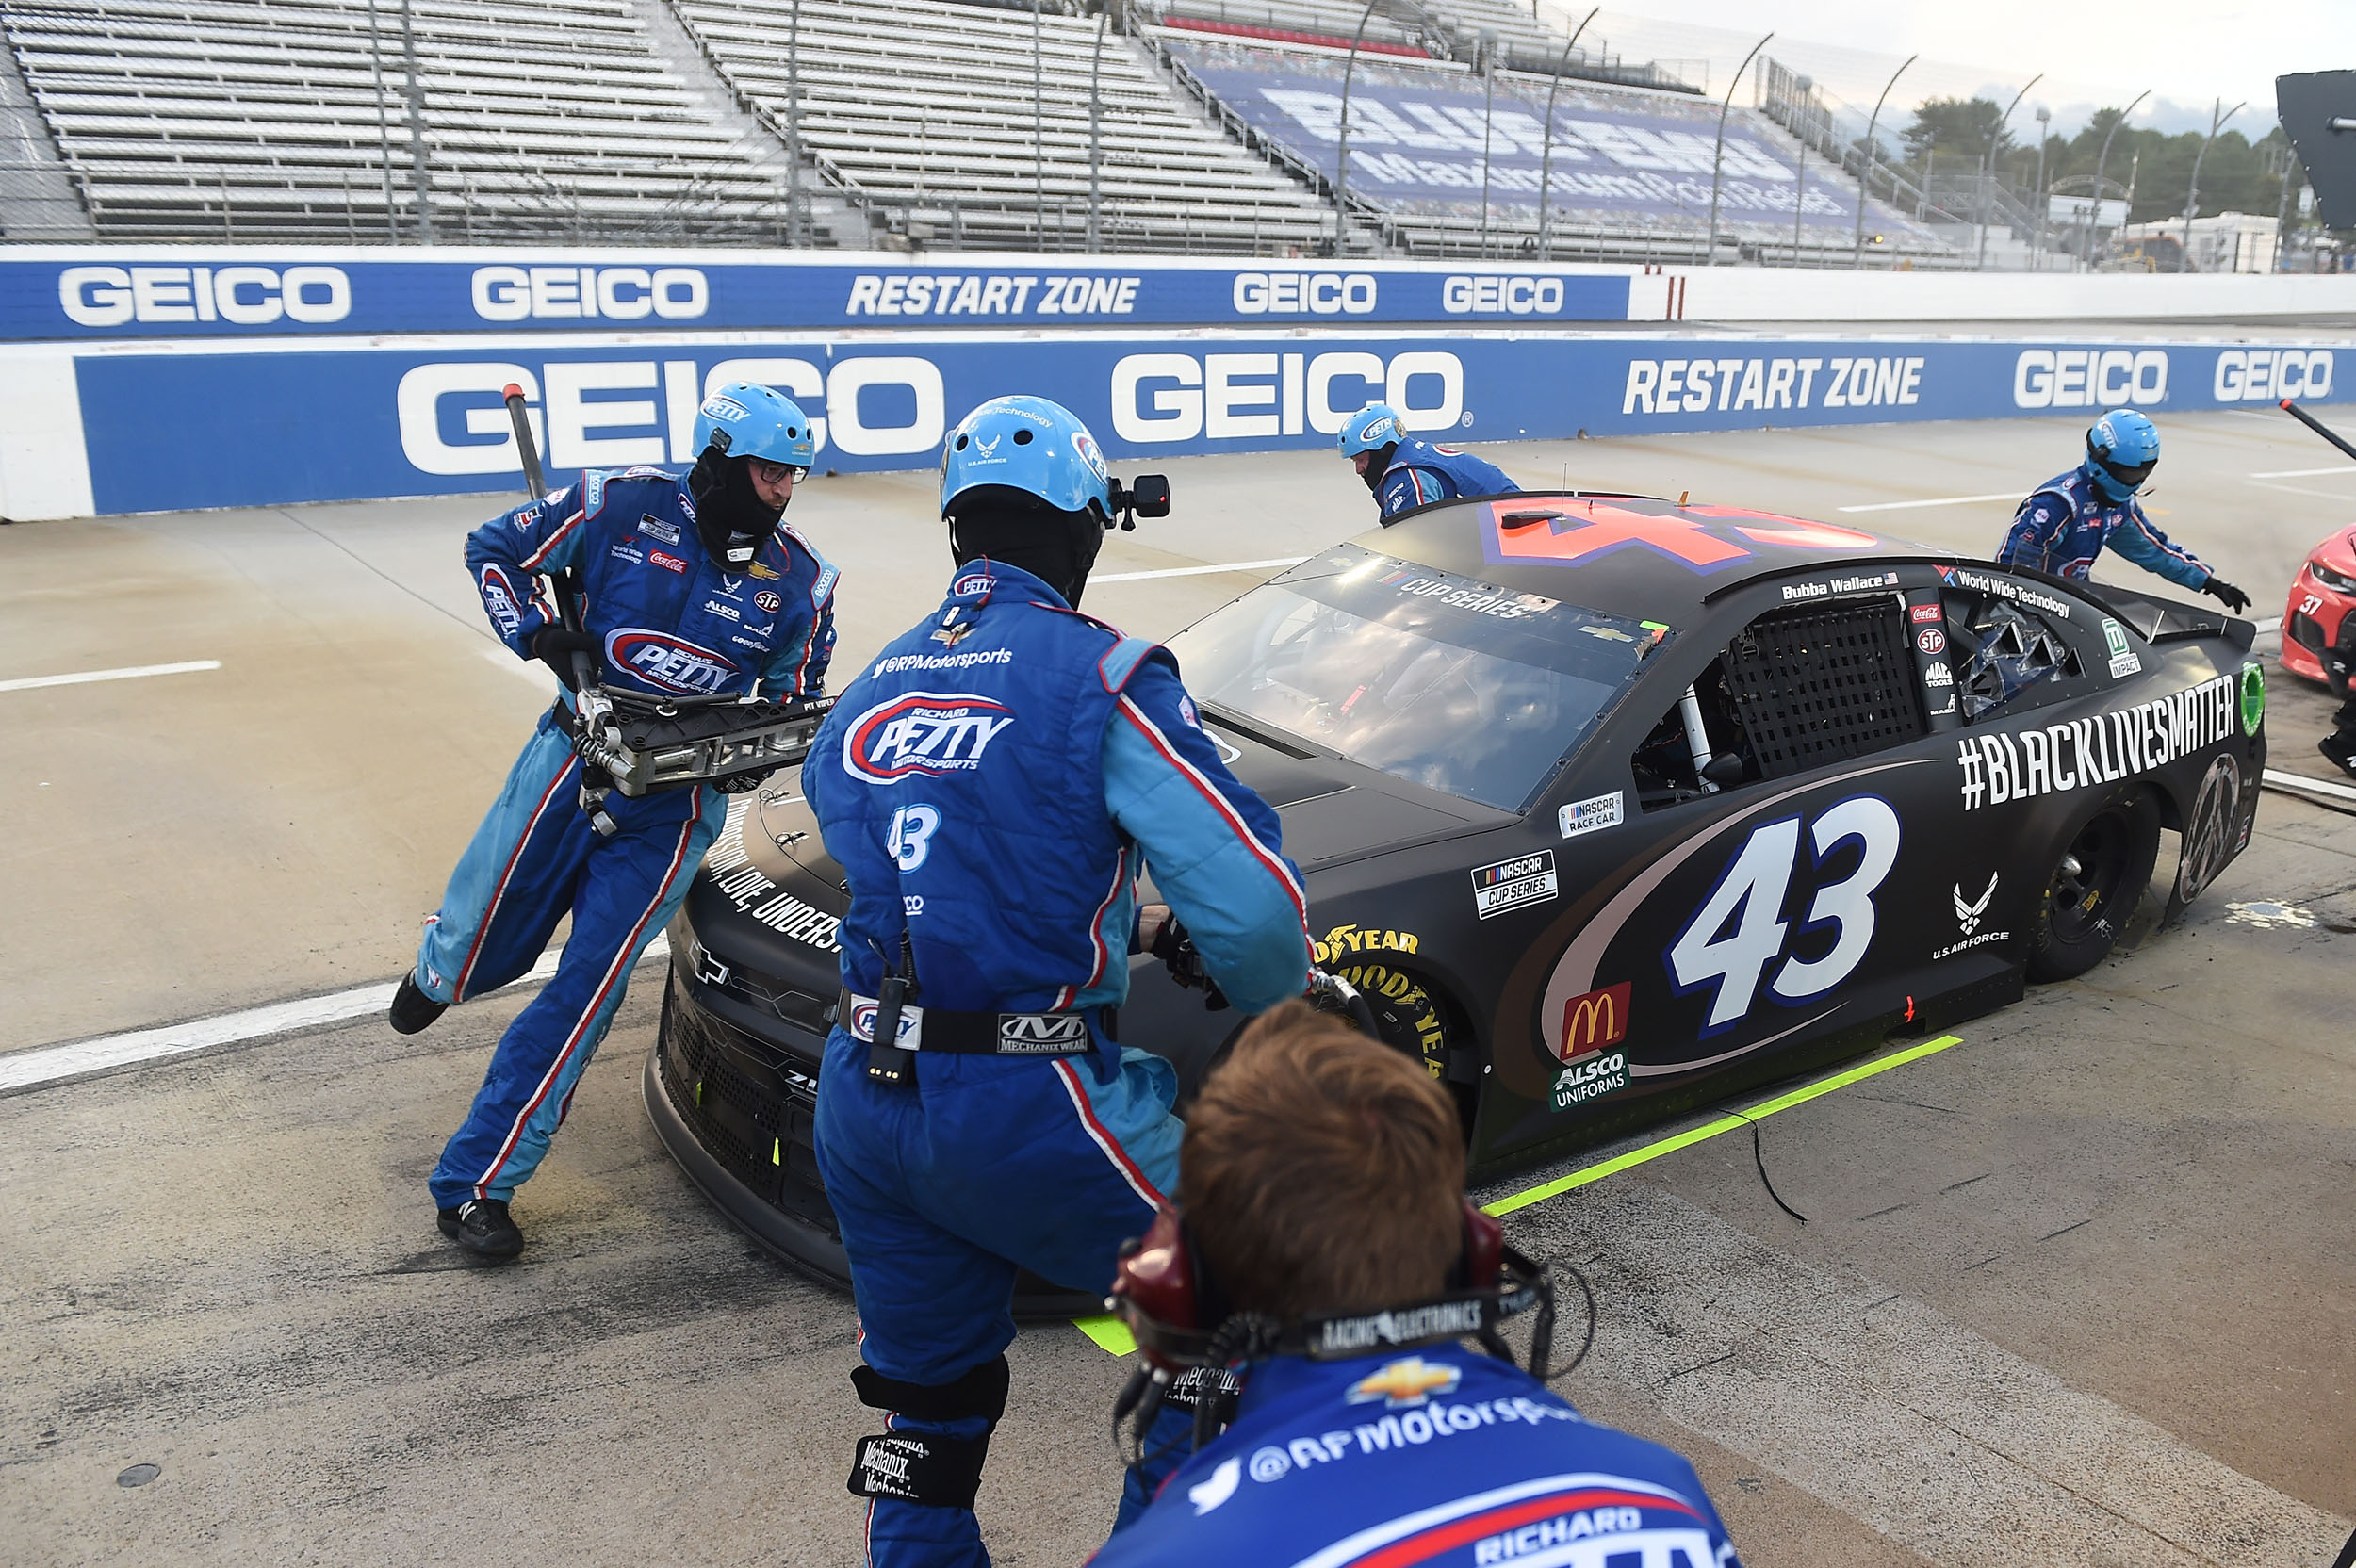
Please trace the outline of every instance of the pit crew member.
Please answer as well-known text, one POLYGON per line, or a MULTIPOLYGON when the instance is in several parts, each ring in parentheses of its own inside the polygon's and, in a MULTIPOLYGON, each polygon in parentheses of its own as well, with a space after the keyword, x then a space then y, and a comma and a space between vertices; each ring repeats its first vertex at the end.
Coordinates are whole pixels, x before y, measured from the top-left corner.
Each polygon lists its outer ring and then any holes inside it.
POLYGON ((2086 461, 2041 486, 2021 502, 1997 558, 2004 564, 2030 566, 2065 579, 2085 580, 2106 546, 2125 559, 2184 587, 2209 594, 2237 614, 2249 607, 2249 595, 2219 577, 2193 553, 2172 543, 2149 518, 2135 498, 2156 466, 2160 453, 2159 434, 2149 417, 2128 409, 2105 413, 2087 430, 2086 461))
MULTIPOLYGON (((1278 1354, 1248 1364, 1234 1425, 1186 1460, 1147 1511, 1095 1554, 1091 1568, 1177 1568, 1207 1563, 1685 1562, 1695 1568, 1731 1568, 1736 1556, 1690 1462, 1660 1446, 1588 1422, 1536 1377, 1471 1347, 1447 1345, 1328 1360, 1278 1354)), ((1464 1143, 1450 1101, 1416 1062, 1327 1016, 1292 1004, 1254 1021, 1192 1103, 1183 1138, 1180 1186, 1197 1303, 1216 1293, 1231 1310, 1290 1324, 1306 1316, 1412 1309, 1442 1296, 1464 1251, 1464 1143)))
POLYGON ((1457 449, 1408 438, 1399 412, 1387 403, 1371 403, 1349 418, 1338 434, 1337 447, 1379 500, 1383 520, 1415 507, 1454 498, 1516 494, 1521 488, 1497 466, 1457 449))
MULTIPOLYGON (((1167 1061, 1114 1043, 1111 1014, 1127 994, 1136 876, 1147 865, 1226 996, 1248 1014, 1302 993, 1312 963, 1302 893, 1271 809, 1226 771, 1167 652, 1073 610, 1119 499, 1093 437, 1066 408, 1019 395, 984 402, 948 435, 940 494, 957 572, 940 609, 892 644, 843 692, 803 767, 802 787, 852 895, 839 936, 843 993, 822 1067, 814 1147, 846 1250, 863 1337, 854 1387, 888 1429, 859 1443, 849 1488, 869 1500, 865 1561, 875 1568, 986 1565, 973 1503, 990 1432, 1007 1401, 1017 1267, 1093 1296, 1109 1287, 1121 1242, 1143 1233, 1176 1177, 1175 1073, 1167 1061)), ((1146 1482, 1133 1478, 1121 1516, 1144 1506, 1146 1482)))
POLYGON ((581 760, 572 745, 574 654, 589 654, 604 690, 647 696, 734 694, 760 684, 766 695, 819 694, 833 644, 834 569, 780 516, 815 450, 809 420, 793 401, 766 386, 732 382, 707 399, 694 424, 698 463, 684 480, 656 467, 590 472, 560 493, 511 511, 467 536, 466 561, 498 636, 521 658, 546 660, 567 688, 539 723, 456 868, 389 1010, 393 1028, 409 1035, 427 1027, 448 1005, 496 990, 531 969, 565 914, 573 925, 553 977, 502 1034, 466 1121, 449 1141, 429 1181, 442 1233, 487 1259, 512 1258, 524 1244, 508 1204, 538 1164, 620 1002, 642 950, 671 918, 725 816, 721 794, 709 787, 604 799, 610 834, 594 825, 581 802, 581 760), (564 629, 539 580, 562 573, 578 584, 586 629, 564 629))

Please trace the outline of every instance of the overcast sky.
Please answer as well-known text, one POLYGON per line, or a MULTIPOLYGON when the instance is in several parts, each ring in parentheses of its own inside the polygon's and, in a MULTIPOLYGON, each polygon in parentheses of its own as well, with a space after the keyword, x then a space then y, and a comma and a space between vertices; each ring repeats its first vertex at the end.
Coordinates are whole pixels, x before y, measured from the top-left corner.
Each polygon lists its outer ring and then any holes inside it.
MULTIPOLYGON (((2356 0, 2272 0, 2266 4, 2185 0, 1622 0, 1602 11, 1589 31, 1629 58, 1709 60, 1710 90, 1720 95, 1741 57, 1765 30, 1777 33, 1765 51, 1796 71, 1809 72, 1864 116, 1890 74, 1909 52, 1922 55, 1891 94, 1900 124, 1924 96, 2000 93, 2005 102, 2040 70, 2047 75, 2022 104, 2016 123, 2033 135, 2032 117, 2040 103, 2052 111, 2055 133, 2072 133, 2099 105, 2123 103, 2147 87, 2154 90, 2132 122, 2165 130, 2205 129, 2215 96, 2250 104, 2227 124, 2255 139, 2274 125, 2274 76, 2288 72, 2356 67, 2356 0)), ((1593 1, 1538 0, 1544 9, 1577 23, 1593 1)))

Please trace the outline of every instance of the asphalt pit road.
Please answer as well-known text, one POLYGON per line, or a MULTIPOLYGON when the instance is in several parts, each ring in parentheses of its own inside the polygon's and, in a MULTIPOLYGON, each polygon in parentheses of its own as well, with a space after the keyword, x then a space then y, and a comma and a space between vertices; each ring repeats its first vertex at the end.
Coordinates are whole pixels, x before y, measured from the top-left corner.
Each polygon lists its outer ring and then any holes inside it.
POLYGON ((160 1465, 143 1462, 129 1466, 121 1472, 116 1478, 116 1485, 128 1490, 142 1487, 157 1478, 160 1474, 160 1465))

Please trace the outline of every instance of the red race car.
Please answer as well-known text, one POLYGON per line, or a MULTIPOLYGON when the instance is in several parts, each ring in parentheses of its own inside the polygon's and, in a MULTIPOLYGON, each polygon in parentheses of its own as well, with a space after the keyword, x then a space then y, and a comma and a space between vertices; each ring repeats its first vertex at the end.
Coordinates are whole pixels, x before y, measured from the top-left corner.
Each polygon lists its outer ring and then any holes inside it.
POLYGON ((2356 525, 2331 534, 2314 547, 2291 585, 2282 619, 2282 663, 2290 673, 2318 682, 2329 682, 2322 654, 2332 647, 2356 650, 2356 525))

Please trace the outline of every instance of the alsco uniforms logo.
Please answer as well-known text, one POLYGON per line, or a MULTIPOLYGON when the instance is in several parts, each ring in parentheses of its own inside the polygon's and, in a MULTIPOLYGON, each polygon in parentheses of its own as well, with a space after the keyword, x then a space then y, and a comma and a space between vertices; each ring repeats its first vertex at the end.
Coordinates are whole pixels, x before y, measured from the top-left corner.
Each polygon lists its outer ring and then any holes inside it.
POLYGON ((870 781, 889 784, 909 776, 934 777, 977 768, 989 744, 1014 723, 1014 715, 1005 705, 974 694, 910 693, 869 709, 853 722, 843 741, 843 760, 845 772, 870 781))

